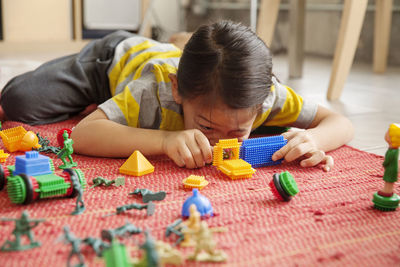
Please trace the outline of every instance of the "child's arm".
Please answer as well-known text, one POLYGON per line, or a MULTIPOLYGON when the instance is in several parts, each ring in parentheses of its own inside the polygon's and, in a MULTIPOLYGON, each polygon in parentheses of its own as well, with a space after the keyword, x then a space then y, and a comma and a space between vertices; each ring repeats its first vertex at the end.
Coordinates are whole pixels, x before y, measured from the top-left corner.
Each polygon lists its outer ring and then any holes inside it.
POLYGON ((74 150, 78 153, 92 156, 111 157, 127 157, 132 154, 134 150, 139 150, 145 155, 167 154, 178 166, 190 168, 194 168, 203 166, 212 160, 212 153, 210 145, 206 137, 200 131, 196 130, 176 131, 177 132, 135 128, 119 124, 108 119, 104 112, 100 109, 98 109, 86 117, 76 126, 72 132, 71 137, 74 141, 74 150))
POLYGON ((283 158, 288 162, 295 160, 303 156, 306 158, 300 162, 301 166, 306 167, 314 166, 320 163, 324 163, 324 170, 329 171, 333 166, 333 160, 324 153, 325 152, 335 149, 350 141, 353 137, 354 129, 351 122, 345 117, 318 105, 318 109, 315 117, 309 128, 304 131, 293 131, 282 134, 288 139, 288 143, 274 154, 272 158, 273 160, 277 160, 283 158))

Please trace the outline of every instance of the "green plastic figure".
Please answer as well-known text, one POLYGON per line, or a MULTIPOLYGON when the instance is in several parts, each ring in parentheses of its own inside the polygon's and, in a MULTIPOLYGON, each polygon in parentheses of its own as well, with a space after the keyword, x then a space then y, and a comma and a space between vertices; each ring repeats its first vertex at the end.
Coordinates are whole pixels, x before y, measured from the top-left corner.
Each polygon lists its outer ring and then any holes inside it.
POLYGON ((127 234, 132 235, 138 234, 142 232, 142 229, 139 228, 132 224, 127 221, 125 225, 122 226, 115 229, 112 229, 102 230, 101 235, 102 239, 106 240, 109 242, 110 242, 116 237, 122 237, 127 234))
POLYGON ((16 236, 14 241, 7 240, 1 247, 1 251, 19 251, 33 248, 38 247, 41 245, 39 241, 34 241, 34 236, 32 230, 35 227, 41 222, 46 221, 43 219, 29 219, 29 215, 27 211, 23 211, 20 219, 2 218, 1 217, 0 221, 15 221, 15 227, 12 233, 16 236), (30 239, 30 244, 25 245, 21 245, 21 236, 25 235, 30 239))
POLYGON ((85 205, 83 199, 83 189, 80 183, 78 178, 74 175, 71 175, 72 186, 77 193, 76 203, 76 207, 74 211, 70 214, 73 215, 78 215, 84 212, 85 210, 85 205))
POLYGON ((133 191, 134 192, 129 193, 129 195, 142 195, 142 199, 144 203, 147 203, 151 201, 160 201, 164 200, 166 196, 166 192, 164 191, 154 192, 148 189, 140 189, 138 188, 133 191))
POLYGON ((38 133, 36 133, 37 136, 39 141, 37 142, 42 146, 36 150, 39 152, 47 153, 51 153, 58 154, 61 150, 61 148, 60 147, 50 146, 50 142, 47 138, 43 137, 38 133))
POLYGON ((385 139, 389 146, 389 147, 385 155, 385 158, 383 163, 384 171, 383 179, 385 183, 383 189, 377 192, 373 195, 373 199, 374 207, 382 211, 394 211, 399 206, 400 198, 397 194, 394 193, 394 184, 398 179, 398 161, 399 157, 400 135, 400 124, 391 124, 388 130, 385 135, 385 139))
POLYGON ((184 237, 184 233, 183 235, 182 230, 184 227, 182 223, 184 221, 180 218, 181 219, 178 219, 171 224, 167 226, 165 234, 166 237, 168 237, 173 233, 177 235, 178 237, 177 242, 176 240, 175 245, 181 244, 180 243, 183 241, 184 237))
POLYGON ((77 163, 73 161, 72 156, 71 156, 73 153, 73 140, 69 138, 67 131, 64 131, 63 135, 64 141, 64 147, 58 154, 57 152, 57 157, 61 159, 63 163, 63 165, 60 165, 59 168, 62 169, 70 168, 78 166, 77 165, 77 163), (68 158, 70 162, 66 162, 68 161, 64 158, 68 158))
POLYGON ((143 258, 137 263, 133 265, 136 267, 157 267, 161 266, 160 260, 156 249, 156 245, 154 240, 150 234, 148 230, 146 230, 145 233, 146 241, 139 247, 145 251, 143 258))
POLYGON ((91 189, 98 186, 103 185, 104 185, 107 187, 112 185, 113 183, 116 187, 120 186, 125 185, 125 177, 117 177, 117 178, 113 180, 109 180, 100 176, 93 179, 93 185, 89 188, 91 189))
POLYGON ((84 243, 90 246, 95 252, 97 256, 101 257, 103 253, 103 251, 111 247, 110 246, 110 245, 102 241, 101 239, 92 237, 88 237, 84 239, 83 242, 84 243))
POLYGON ((64 243, 69 244, 71 244, 72 248, 68 258, 67 266, 70 267, 71 265, 71 260, 74 255, 76 255, 77 256, 79 260, 79 264, 75 265, 76 267, 80 267, 85 266, 84 262, 84 258, 82 254, 80 249, 81 243, 81 239, 75 237, 73 233, 71 233, 69 226, 64 226, 63 231, 64 229, 64 243))
POLYGON ((142 204, 134 203, 121 206, 117 207, 116 209, 116 213, 109 214, 104 216, 105 217, 109 216, 116 215, 123 213, 128 210, 134 209, 139 210, 146 209, 147 211, 147 216, 151 216, 154 214, 155 210, 155 205, 154 203, 150 201, 150 202, 146 204, 142 204))

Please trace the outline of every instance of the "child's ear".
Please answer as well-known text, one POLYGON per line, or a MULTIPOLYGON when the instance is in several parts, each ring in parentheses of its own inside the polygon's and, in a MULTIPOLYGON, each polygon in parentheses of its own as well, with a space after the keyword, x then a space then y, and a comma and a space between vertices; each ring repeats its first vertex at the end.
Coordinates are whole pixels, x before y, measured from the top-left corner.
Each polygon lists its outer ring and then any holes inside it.
POLYGON ((177 104, 182 104, 182 97, 179 95, 178 88, 177 76, 174 74, 171 73, 167 75, 171 81, 172 94, 174 99, 177 104))

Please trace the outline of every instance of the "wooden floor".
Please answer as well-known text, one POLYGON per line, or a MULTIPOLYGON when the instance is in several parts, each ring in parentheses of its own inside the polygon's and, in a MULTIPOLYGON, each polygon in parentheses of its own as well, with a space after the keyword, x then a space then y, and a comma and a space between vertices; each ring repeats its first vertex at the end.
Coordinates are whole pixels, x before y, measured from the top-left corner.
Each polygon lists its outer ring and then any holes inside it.
MULTIPOLYGON (((386 73, 381 75, 373 74, 371 64, 362 63, 355 63, 348 78, 340 100, 334 101, 326 101, 326 93, 329 81, 332 59, 308 56, 305 60, 302 79, 288 79, 288 68, 286 55, 279 55, 274 57, 274 72, 281 81, 294 89, 302 95, 313 100, 350 118, 354 125, 356 130, 354 139, 348 144, 359 149, 381 155, 385 153, 387 146, 383 137, 390 123, 396 122, 400 123, 400 67, 389 67, 386 73)), ((7 81, 16 75, 34 69, 43 62, 56 57, 72 53, 77 47, 60 51, 42 49, 38 52, 21 53, 5 52, 0 52, 0 89, 4 86, 7 81)))

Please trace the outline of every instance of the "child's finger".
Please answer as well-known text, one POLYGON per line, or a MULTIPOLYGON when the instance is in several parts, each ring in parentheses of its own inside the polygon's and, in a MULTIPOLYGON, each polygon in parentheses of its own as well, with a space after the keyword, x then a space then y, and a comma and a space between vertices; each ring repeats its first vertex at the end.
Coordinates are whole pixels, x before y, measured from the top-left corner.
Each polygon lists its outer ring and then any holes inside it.
POLYGON ((320 150, 318 150, 311 153, 310 152, 311 156, 306 159, 301 161, 300 164, 303 167, 310 167, 315 166, 320 163, 323 162, 326 157, 324 151, 320 150))
POLYGON ((185 163, 185 167, 190 169, 195 168, 196 168, 196 164, 193 157, 192 153, 188 147, 186 146, 188 145, 182 145, 184 146, 180 147, 179 152, 181 158, 184 162, 185 163))
POLYGON ((200 148, 195 139, 191 139, 186 141, 186 145, 188 146, 189 152, 190 150, 192 160, 195 166, 190 168, 202 167, 205 165, 205 161, 204 161, 202 152, 200 148))
POLYGON ((286 162, 290 162, 299 158, 302 156, 312 152, 313 148, 306 143, 301 143, 289 150, 287 153, 284 157, 284 159, 286 162))
POLYGON ((301 143, 301 139, 297 136, 294 136, 289 140, 287 144, 277 151, 272 155, 272 160, 275 161, 280 159, 286 157, 286 154, 290 151, 296 146, 301 143))
POLYGON ((213 162, 212 161, 212 148, 207 138, 204 134, 200 133, 196 133, 195 136, 196 141, 201 151, 203 157, 203 161, 207 163, 213 162))
POLYGON ((322 161, 326 164, 323 166, 323 170, 327 172, 331 170, 332 169, 334 165, 334 161, 333 157, 329 156, 325 156, 324 160, 322 161))

